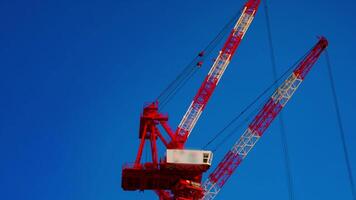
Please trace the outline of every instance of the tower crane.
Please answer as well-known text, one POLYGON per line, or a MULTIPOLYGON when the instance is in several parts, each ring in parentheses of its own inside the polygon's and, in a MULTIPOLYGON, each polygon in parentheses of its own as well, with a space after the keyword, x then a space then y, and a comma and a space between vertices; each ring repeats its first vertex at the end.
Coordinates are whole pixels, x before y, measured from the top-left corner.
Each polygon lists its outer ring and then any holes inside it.
POLYGON ((328 44, 328 41, 323 37, 321 37, 318 42, 306 56, 297 66, 292 73, 275 91, 249 125, 248 127, 239 139, 226 154, 215 170, 210 175, 203 185, 204 193, 203 200, 210 200, 214 199, 229 178, 252 149, 263 134, 279 113, 285 106, 304 79, 328 44))
MULTIPOLYGON (((164 114, 159 111, 159 102, 155 101, 144 106, 140 119, 139 136, 139 146, 135 161, 134 163, 124 165, 122 171, 122 188, 125 190, 153 190, 158 196, 160 200, 197 200, 202 199, 207 200, 214 199, 225 183, 256 143, 273 120, 289 100, 309 71, 327 45, 327 39, 321 38, 318 43, 297 67, 289 77, 274 93, 248 127, 241 137, 226 155, 216 168, 202 184, 202 175, 210 168, 212 160, 212 152, 203 150, 190 150, 185 148, 185 143, 202 113, 246 32, 252 22, 260 4, 260 0, 247 0, 238 19, 199 89, 175 131, 168 125, 168 115, 164 114), (143 150, 147 142, 151 150, 151 161, 143 163, 141 161, 143 150), (166 153, 163 157, 159 157, 157 143, 158 139, 162 142, 166 149, 166 153), (163 135, 162 128, 164 131, 167 135, 163 135)), ((204 52, 199 54, 200 57, 204 52)))
POLYGON ((154 190, 160 199, 178 199, 182 200, 197 199, 201 199, 204 193, 201 187, 201 181, 203 172, 207 171, 211 165, 212 155, 212 151, 194 150, 185 149, 184 145, 187 139, 199 118, 238 47, 246 32, 254 18, 261 0, 247 0, 242 10, 240 15, 206 77, 185 114, 180 122, 176 131, 172 130, 168 123, 168 115, 161 113, 158 108, 159 102, 153 102, 146 105, 143 110, 140 120, 139 136, 140 142, 138 152, 134 163, 125 165, 122 170, 122 188, 125 190, 154 190), (141 163, 142 154, 146 141, 150 141, 151 155, 152 162, 141 163), (166 148, 166 155, 159 160, 157 144, 159 138, 166 148), (168 141, 161 132, 162 127, 170 139, 168 141))

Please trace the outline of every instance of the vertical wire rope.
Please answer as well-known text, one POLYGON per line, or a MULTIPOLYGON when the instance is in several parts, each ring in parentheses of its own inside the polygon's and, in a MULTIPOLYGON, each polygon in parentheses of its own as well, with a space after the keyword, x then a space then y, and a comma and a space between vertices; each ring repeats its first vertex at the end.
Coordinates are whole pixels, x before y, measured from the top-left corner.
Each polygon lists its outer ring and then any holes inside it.
POLYGON ((353 178, 351 165, 349 157, 347 143, 346 144, 345 134, 341 117, 339 104, 336 92, 334 79, 333 77, 330 59, 328 53, 327 49, 325 52, 326 61, 328 70, 328 74, 330 85, 332 91, 333 101, 336 113, 337 121, 340 135, 345 163, 347 168, 348 178, 353 200, 356 200, 356 195, 354 183, 353 178))
MULTIPOLYGON (((286 133, 284 120, 283 113, 280 113, 279 118, 280 135, 282 144, 282 148, 284 159, 284 163, 286 174, 289 199, 289 200, 293 200, 295 199, 293 182, 293 178, 291 170, 289 151, 287 136, 287 133, 286 133)), ((273 43, 271 27, 269 14, 268 9, 267 1, 263 1, 264 3, 265 15, 267 30, 269 47, 270 49, 270 56, 273 74, 273 79, 275 80, 277 79, 276 58, 273 43)))

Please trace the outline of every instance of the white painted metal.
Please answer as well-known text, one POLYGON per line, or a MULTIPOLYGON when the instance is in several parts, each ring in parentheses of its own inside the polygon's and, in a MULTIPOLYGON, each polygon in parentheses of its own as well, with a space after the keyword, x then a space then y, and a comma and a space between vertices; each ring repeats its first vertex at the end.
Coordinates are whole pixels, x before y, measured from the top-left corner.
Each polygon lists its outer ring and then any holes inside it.
POLYGON ((211 165, 213 155, 211 151, 196 150, 178 149, 167 149, 166 153, 167 159, 167 163, 180 164, 185 164, 204 165, 211 165))
POLYGON ((288 78, 275 92, 272 96, 272 99, 276 102, 278 102, 284 107, 294 93, 296 91, 300 84, 303 80, 299 78, 293 73, 288 77, 288 78))

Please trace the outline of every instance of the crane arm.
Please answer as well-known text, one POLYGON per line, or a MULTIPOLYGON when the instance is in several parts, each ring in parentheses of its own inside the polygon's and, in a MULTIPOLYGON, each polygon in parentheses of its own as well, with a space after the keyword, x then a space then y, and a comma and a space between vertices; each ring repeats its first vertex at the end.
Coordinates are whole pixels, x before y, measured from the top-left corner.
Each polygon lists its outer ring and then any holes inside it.
POLYGON ((245 158, 272 122, 290 99, 321 54, 328 44, 328 41, 322 37, 309 53, 297 66, 293 72, 276 90, 259 112, 239 139, 228 152, 213 172, 209 175, 208 179, 204 182, 203 187, 205 191, 203 200, 213 200, 215 197, 231 175, 245 158))
POLYGON ((176 131, 176 138, 179 143, 183 146, 188 137, 195 125, 206 105, 214 90, 222 76, 237 48, 244 35, 252 22, 258 7, 260 0, 248 0, 243 9, 241 15, 236 23, 223 47, 219 53, 217 58, 213 64, 209 72, 198 91, 189 107, 182 119, 176 131))

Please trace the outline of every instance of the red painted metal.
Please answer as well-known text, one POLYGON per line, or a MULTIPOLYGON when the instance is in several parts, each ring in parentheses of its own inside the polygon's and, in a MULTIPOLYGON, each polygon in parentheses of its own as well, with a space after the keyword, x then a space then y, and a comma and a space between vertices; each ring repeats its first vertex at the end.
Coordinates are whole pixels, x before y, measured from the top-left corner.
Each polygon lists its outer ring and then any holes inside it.
POLYGON ((209 179, 213 182, 219 185, 219 187, 222 187, 230 176, 231 176, 234 171, 242 161, 241 157, 235 154, 231 151, 228 151, 225 155, 223 159, 219 164, 215 171, 209 175, 209 179))
POLYGON ((328 44, 328 42, 325 37, 321 37, 318 43, 310 52, 306 58, 307 59, 304 59, 297 69, 294 70, 294 72, 300 79, 304 79, 306 75, 310 70, 322 52, 327 46, 328 44))
POLYGON ((255 131, 259 136, 263 136, 262 135, 266 129, 267 129, 274 119, 282 109, 282 105, 278 102, 275 102, 274 99, 270 98, 259 113, 257 115, 250 125, 249 124, 249 128, 253 131, 255 131))
POLYGON ((178 143, 172 144, 178 148, 183 148, 184 144, 195 125, 202 112, 206 106, 218 83, 227 66, 232 58, 245 33, 246 33, 248 27, 257 11, 260 0, 248 0, 243 9, 242 14, 234 28, 232 30, 222 48, 219 55, 212 66, 210 71, 204 80, 187 111, 178 127, 176 131, 176 138, 178 143))
POLYGON ((319 41, 301 62, 296 67, 291 75, 287 79, 275 92, 269 99, 250 124, 247 129, 231 150, 229 150, 223 159, 218 165, 216 169, 210 174, 208 179, 204 184, 205 193, 204 200, 213 200, 217 194, 226 182, 256 143, 273 121, 286 104, 315 63, 328 44, 328 41, 322 36, 319 41))
POLYGON ((172 148, 165 137, 160 131, 160 127, 167 133, 166 137, 170 138, 170 141, 174 141, 175 137, 174 133, 168 124, 168 116, 159 112, 158 105, 156 101, 145 106, 142 114, 140 118, 140 124, 139 135, 140 143, 135 163, 123 166, 122 173, 122 188, 125 190, 154 190, 159 195, 160 199, 168 200, 173 198, 173 195, 176 199, 180 198, 183 199, 193 195, 198 198, 203 197, 203 190, 192 183, 201 183, 202 173, 208 170, 209 166, 201 165, 172 164, 166 163, 165 158, 158 160, 157 139, 158 139, 164 144, 165 148, 172 148), (141 163, 141 160, 144 147, 146 143, 150 143, 151 154, 152 162, 141 163))

